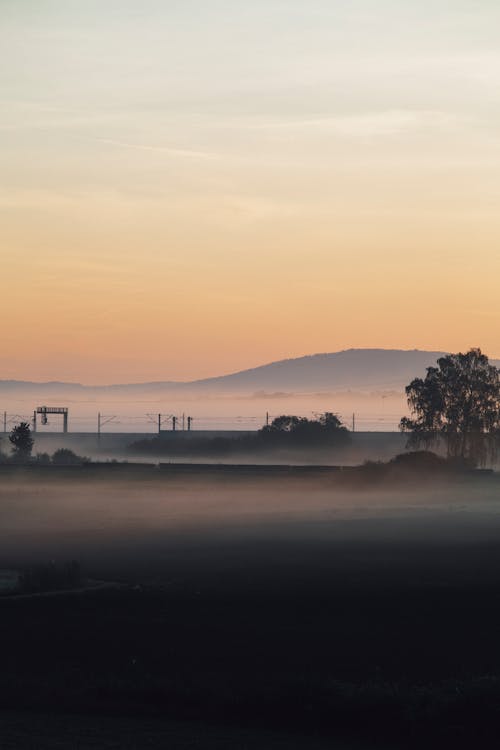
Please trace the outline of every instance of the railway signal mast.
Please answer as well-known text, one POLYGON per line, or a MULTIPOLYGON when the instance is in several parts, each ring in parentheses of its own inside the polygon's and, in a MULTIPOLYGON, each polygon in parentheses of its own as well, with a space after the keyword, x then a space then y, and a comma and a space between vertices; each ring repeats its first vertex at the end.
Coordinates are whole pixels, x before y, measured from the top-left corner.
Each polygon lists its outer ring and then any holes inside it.
POLYGON ((63 415, 63 432, 68 433, 68 407, 56 407, 38 406, 34 412, 33 417, 33 431, 37 432, 37 415, 41 415, 40 421, 42 425, 46 425, 49 423, 48 419, 48 415, 63 415))

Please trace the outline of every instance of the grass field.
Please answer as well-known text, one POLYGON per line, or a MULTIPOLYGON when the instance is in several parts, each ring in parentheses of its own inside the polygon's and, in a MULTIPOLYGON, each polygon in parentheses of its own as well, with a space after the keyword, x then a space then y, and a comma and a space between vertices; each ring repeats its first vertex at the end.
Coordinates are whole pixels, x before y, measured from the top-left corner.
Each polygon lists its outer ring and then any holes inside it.
POLYGON ((0 599, 2 666, 0 674, 1 747, 248 747, 390 747, 483 743, 500 727, 500 485, 496 477, 461 477, 433 483, 393 484, 350 488, 325 475, 244 477, 182 474, 173 478, 54 472, 50 474, 12 474, 0 484, 0 567, 17 568, 51 560, 77 559, 91 578, 119 582, 116 588, 46 597, 0 599))

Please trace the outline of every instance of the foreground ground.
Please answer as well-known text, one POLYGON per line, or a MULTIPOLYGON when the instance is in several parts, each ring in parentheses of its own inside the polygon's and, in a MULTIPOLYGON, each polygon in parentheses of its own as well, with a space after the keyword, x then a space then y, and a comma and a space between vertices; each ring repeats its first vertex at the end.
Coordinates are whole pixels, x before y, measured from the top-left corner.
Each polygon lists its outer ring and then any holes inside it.
MULTIPOLYGON (((327 747, 332 748, 332 744, 324 739, 251 727, 161 719, 148 717, 132 718, 121 716, 107 716, 64 714, 29 713, 0 713, 0 734, 2 750, 64 750, 68 748, 80 750, 146 750, 150 748, 161 748, 165 750, 192 750, 197 747, 209 750, 321 750, 327 747)), ((334 745, 339 750, 358 750, 359 745, 344 741, 334 745)))
POLYGON ((465 745, 484 746, 500 728, 500 509, 497 478, 463 478, 439 484, 342 491, 325 477, 239 479, 183 476, 174 480, 73 476, 21 476, 5 478, 0 487, 0 566, 13 568, 37 561, 77 558, 92 577, 118 581, 119 588, 55 596, 0 599, 0 633, 3 650, 0 677, 0 747, 105 747, 298 748, 391 747, 465 745))

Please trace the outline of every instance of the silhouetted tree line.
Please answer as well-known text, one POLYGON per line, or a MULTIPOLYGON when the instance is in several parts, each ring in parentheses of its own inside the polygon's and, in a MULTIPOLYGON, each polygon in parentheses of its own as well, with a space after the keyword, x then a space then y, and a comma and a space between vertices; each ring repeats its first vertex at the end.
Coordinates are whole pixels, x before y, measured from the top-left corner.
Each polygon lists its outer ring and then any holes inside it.
MULTIPOLYGON (((463 466, 483 466, 497 458, 500 441, 500 372, 479 349, 472 349, 468 352, 448 355, 439 359, 436 367, 429 367, 425 378, 416 378, 405 388, 411 415, 400 420, 400 429, 409 434, 407 447, 414 449, 445 446, 448 458, 463 466)), ((343 446, 351 437, 335 413, 326 412, 314 420, 284 414, 252 436, 238 438, 190 439, 189 443, 184 441, 164 441, 160 438, 135 443, 129 448, 136 452, 177 455, 220 455, 233 453, 256 452, 272 449, 292 449, 314 447, 343 446)))
POLYGON ((27 422, 22 422, 13 428, 9 436, 9 441, 11 445, 11 454, 8 455, 0 451, 0 463, 25 464, 36 464, 42 466, 52 465, 57 466, 73 466, 82 465, 90 462, 90 458, 79 456, 70 449, 64 448, 56 450, 51 456, 47 453, 39 453, 34 456, 32 455, 34 443, 30 426, 27 422))
POLYGON ((283 415, 276 418, 270 424, 265 426, 254 435, 244 435, 240 437, 190 438, 189 439, 169 440, 159 437, 135 442, 128 447, 131 452, 146 454, 219 456, 224 455, 252 453, 263 453, 273 450, 294 450, 312 448, 326 448, 343 447, 350 442, 350 433, 337 416, 330 412, 325 412, 315 419, 309 419, 292 415, 283 415))
MULTIPOLYGON (((484 465, 496 459, 500 443, 500 372, 478 348, 465 353, 452 354, 439 358, 436 367, 429 367, 425 378, 416 378, 405 388, 411 415, 400 420, 400 429, 409 434, 407 447, 414 449, 445 445, 448 458, 461 460, 473 466, 484 465)), ((343 447, 350 442, 350 433, 335 413, 325 412, 313 420, 293 415, 281 415, 254 434, 237 437, 196 438, 169 440, 158 437, 133 443, 129 448, 130 452, 159 455, 221 455, 315 448, 343 447)), ((78 456, 71 450, 64 448, 55 452, 51 458, 47 453, 31 457, 34 443, 29 424, 21 421, 12 431, 9 437, 12 450, 11 457, 0 452, 0 463, 36 463, 43 465, 67 466, 88 463, 89 459, 78 456)))
POLYGON ((336 415, 330 412, 325 412, 316 419, 312 420, 295 416, 289 416, 285 415, 275 418, 270 425, 263 427, 257 434, 257 440, 270 445, 275 444, 281 446, 289 445, 303 447, 309 445, 344 445, 349 442, 350 437, 347 429, 336 415))
POLYGON ((416 483, 430 479, 449 478, 468 474, 475 469, 474 464, 468 460, 457 457, 448 457, 440 456, 431 451, 423 450, 415 450, 397 455, 388 461, 365 461, 363 465, 350 468, 347 473, 344 469, 343 474, 348 474, 347 481, 352 480, 372 487, 376 484, 392 483, 400 481, 416 483))
POLYGON ((48 453, 37 454, 35 460, 40 464, 51 464, 55 466, 77 466, 90 463, 91 459, 87 457, 79 456, 71 450, 66 448, 62 448, 55 451, 51 457, 48 453))

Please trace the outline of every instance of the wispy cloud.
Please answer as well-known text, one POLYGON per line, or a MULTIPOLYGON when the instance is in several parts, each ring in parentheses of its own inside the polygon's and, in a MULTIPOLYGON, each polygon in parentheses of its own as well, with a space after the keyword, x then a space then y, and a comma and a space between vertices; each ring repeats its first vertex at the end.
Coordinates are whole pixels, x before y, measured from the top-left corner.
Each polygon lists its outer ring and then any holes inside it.
POLYGON ((171 147, 129 142, 103 138, 96 138, 95 141, 101 143, 109 145, 118 148, 122 148, 159 153, 162 153, 170 157, 209 160, 220 159, 220 155, 214 152, 210 152, 186 149, 182 149, 171 147))
POLYGON ((260 130, 319 130, 344 136, 360 137, 392 135, 409 131, 424 129, 446 128, 464 122, 464 118, 445 112, 426 110, 387 110, 354 114, 323 116, 313 118, 280 120, 254 123, 251 127, 260 130))

